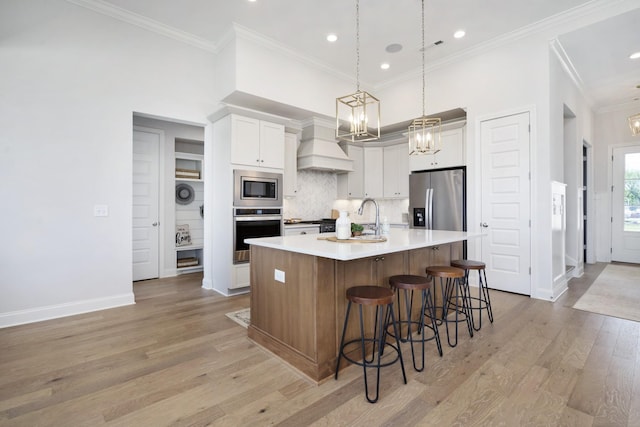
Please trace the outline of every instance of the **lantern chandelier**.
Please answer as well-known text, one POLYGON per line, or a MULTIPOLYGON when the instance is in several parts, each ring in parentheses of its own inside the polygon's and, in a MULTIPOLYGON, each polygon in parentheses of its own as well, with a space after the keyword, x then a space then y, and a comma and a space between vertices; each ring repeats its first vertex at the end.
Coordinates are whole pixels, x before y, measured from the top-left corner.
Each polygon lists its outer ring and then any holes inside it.
POLYGON ((356 0, 356 92, 342 97, 336 98, 336 138, 343 141, 356 142, 374 141, 380 138, 380 102, 377 98, 365 91, 360 91, 359 72, 360 59, 359 38, 359 0, 356 0))
POLYGON ((422 50, 422 116, 413 120, 408 128, 408 133, 409 151, 410 155, 415 155, 434 154, 440 151, 441 127, 441 118, 430 118, 425 115, 425 22, 424 13, 425 9, 424 0, 422 0, 422 50))
POLYGON ((633 115, 628 118, 630 128, 633 136, 635 136, 640 135, 640 113, 633 115))

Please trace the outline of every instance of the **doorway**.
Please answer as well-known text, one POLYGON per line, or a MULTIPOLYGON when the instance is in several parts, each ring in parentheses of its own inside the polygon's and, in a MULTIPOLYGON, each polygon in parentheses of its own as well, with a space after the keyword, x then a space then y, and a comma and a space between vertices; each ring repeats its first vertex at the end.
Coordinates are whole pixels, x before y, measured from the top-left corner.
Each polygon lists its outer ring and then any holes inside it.
POLYGON ((530 160, 530 112, 516 114, 487 120, 480 122, 481 150, 481 192, 482 196, 481 209, 481 225, 488 234, 482 240, 482 257, 487 267, 487 275, 491 276, 491 287, 497 289, 531 296, 531 282, 530 269, 531 265, 530 160))
POLYGON ((640 263, 640 146, 635 146, 613 148, 612 171, 612 182, 613 186, 612 197, 612 261, 635 263, 640 263))
POLYGON ((164 134, 161 130, 143 128, 134 126, 133 134, 132 219, 132 269, 134 281, 150 279, 159 277, 159 231, 160 153, 164 138, 164 134))

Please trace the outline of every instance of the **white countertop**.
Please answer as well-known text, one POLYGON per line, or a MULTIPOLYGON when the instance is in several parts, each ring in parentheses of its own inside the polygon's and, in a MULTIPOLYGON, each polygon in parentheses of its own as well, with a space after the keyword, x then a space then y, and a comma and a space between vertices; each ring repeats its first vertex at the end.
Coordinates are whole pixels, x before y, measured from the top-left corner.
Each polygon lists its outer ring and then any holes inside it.
POLYGON ((470 232, 392 228, 386 236, 387 241, 379 243, 352 243, 332 242, 325 240, 318 240, 318 236, 323 238, 335 236, 334 232, 317 235, 301 235, 244 239, 247 244, 310 255, 345 261, 414 249, 450 243, 486 235, 482 232, 470 232))

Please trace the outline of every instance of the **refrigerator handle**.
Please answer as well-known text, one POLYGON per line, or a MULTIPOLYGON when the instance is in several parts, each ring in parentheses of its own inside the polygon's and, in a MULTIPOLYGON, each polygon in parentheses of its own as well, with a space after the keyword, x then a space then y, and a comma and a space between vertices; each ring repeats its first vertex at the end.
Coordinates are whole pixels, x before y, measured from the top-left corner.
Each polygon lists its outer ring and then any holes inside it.
POLYGON ((433 188, 429 188, 428 190, 427 188, 427 224, 426 228, 428 229, 432 229, 433 225, 433 188))

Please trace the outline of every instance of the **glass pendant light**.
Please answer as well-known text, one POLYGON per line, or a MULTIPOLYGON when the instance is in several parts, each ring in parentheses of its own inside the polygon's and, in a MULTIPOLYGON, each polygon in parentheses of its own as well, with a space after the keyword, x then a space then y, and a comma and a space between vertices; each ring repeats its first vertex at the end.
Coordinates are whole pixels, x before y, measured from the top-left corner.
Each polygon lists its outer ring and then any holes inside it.
POLYGON ((425 115, 425 35, 424 0, 422 0, 422 71, 422 116, 413 120, 408 128, 408 133, 409 151, 410 155, 415 155, 434 154, 440 151, 441 125, 441 118, 430 118, 425 115))
POLYGON ((359 48, 359 0, 356 0, 356 92, 342 97, 336 98, 336 138, 343 141, 356 142, 372 141, 380 138, 380 102, 377 98, 365 91, 360 91, 359 72, 360 59, 359 48))

